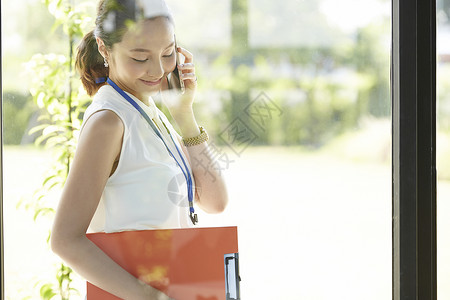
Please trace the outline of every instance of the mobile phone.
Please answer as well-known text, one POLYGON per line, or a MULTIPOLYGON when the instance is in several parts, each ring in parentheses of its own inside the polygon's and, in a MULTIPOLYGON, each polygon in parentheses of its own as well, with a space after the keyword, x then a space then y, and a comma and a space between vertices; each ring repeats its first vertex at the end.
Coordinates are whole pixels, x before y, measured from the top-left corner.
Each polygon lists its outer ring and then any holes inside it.
POLYGON ((181 72, 178 68, 178 66, 180 63, 179 52, 178 54, 177 48, 178 48, 176 40, 176 36, 174 34, 175 50, 176 60, 176 64, 175 68, 173 72, 175 79, 179 84, 180 89, 182 94, 184 94, 185 90, 185 87, 184 82, 181 78, 181 72))

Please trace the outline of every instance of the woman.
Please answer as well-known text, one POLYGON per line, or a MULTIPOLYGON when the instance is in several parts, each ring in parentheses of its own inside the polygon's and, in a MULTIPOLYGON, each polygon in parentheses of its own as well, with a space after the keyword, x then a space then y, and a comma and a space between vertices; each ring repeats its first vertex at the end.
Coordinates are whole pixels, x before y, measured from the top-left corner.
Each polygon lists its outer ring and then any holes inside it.
POLYGON ((141 282, 123 269, 86 238, 86 231, 101 232, 163 228, 177 228, 191 226, 197 222, 192 203, 209 213, 221 213, 228 202, 225 184, 221 175, 212 165, 206 173, 203 164, 192 163, 198 161, 213 161, 208 149, 206 132, 197 124, 192 107, 197 86, 192 54, 184 48, 175 48, 174 24, 171 14, 163 0, 100 0, 95 29, 85 36, 78 49, 76 65, 87 93, 94 97, 85 114, 76 152, 61 198, 53 226, 51 242, 52 250, 88 281, 121 298, 130 299, 170 299, 161 292, 141 282), (178 65, 186 92, 169 93, 176 99, 166 103, 169 111, 179 128, 181 137, 174 129, 162 112, 157 109, 151 96, 168 91, 168 86, 178 84, 172 74, 175 68, 178 52, 185 56, 184 64, 178 65))

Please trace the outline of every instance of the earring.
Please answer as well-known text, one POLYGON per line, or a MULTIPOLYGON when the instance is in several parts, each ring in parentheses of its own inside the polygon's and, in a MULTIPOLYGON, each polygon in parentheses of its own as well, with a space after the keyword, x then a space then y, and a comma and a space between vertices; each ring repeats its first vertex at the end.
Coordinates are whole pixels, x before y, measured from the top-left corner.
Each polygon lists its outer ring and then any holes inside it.
POLYGON ((104 64, 105 68, 108 68, 109 66, 108 61, 107 63, 106 58, 104 58, 104 64))

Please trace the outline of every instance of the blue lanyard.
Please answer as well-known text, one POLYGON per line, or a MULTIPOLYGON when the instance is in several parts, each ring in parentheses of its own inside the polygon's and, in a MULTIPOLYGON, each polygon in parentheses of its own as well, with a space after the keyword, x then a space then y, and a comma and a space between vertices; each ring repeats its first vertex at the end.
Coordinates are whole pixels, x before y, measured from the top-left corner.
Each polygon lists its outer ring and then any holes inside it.
POLYGON ((149 117, 138 103, 137 103, 127 94, 119 87, 109 78, 107 78, 107 83, 110 85, 132 105, 136 108, 152 128, 159 138, 161 139, 170 155, 172 156, 182 171, 187 183, 188 193, 188 199, 190 211, 189 215, 192 222, 195 225, 198 221, 197 215, 194 210, 193 203, 193 199, 192 178, 189 170, 184 159, 179 150, 172 136, 162 120, 160 116, 158 116, 165 127, 183 163, 185 171, 179 162, 173 154, 167 145, 161 134, 149 117))

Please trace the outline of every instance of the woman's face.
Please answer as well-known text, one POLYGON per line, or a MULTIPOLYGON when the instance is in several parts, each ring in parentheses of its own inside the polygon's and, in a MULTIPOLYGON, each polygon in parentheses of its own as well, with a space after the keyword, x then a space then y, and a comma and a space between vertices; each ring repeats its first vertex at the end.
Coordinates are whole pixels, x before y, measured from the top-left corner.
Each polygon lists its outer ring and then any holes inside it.
POLYGON ((162 80, 164 80, 167 75, 174 70, 176 62, 176 54, 174 44, 174 28, 167 18, 163 17, 159 17, 154 19, 142 21, 138 23, 124 34, 122 41, 113 45, 112 49, 108 52, 109 76, 116 84, 124 90, 132 94, 142 101, 146 101, 148 96, 157 93, 160 89, 162 80))

